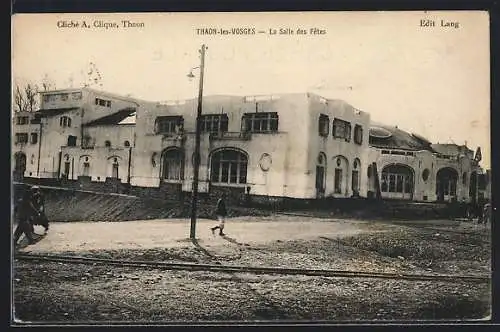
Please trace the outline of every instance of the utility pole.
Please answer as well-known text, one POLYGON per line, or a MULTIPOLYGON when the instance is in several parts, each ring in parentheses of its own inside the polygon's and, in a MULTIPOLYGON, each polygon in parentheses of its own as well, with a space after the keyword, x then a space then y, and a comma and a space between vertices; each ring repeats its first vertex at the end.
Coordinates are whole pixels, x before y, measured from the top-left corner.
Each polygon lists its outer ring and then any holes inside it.
POLYGON ((203 86, 204 70, 205 52, 207 48, 203 43, 200 50, 199 49, 201 61, 200 68, 198 102, 196 124, 195 142, 194 163, 192 189, 191 216, 190 239, 194 240, 196 232, 197 204, 198 196, 199 169, 200 163, 200 146, 201 134, 200 130, 201 124, 202 104, 203 94, 203 86))

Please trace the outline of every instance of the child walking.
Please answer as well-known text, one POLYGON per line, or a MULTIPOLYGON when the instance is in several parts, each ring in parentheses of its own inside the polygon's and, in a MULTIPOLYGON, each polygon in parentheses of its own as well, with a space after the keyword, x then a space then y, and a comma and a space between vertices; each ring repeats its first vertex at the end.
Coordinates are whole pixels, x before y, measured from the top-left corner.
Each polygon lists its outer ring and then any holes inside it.
POLYGON ((227 212, 224 197, 224 193, 218 200, 217 202, 216 211, 217 218, 219 222, 219 224, 218 225, 211 228, 212 234, 215 234, 215 230, 219 229, 219 233, 220 237, 225 235, 223 231, 225 224, 225 218, 227 214, 227 212))

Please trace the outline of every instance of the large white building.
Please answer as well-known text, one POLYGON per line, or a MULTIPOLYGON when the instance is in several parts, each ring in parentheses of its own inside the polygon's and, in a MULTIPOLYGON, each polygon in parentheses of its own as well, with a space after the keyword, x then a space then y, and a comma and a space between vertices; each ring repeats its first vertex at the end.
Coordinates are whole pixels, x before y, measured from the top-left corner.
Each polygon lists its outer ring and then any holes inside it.
MULTIPOLYGON (((433 144, 421 136, 409 133, 395 127, 371 123, 369 114, 356 108, 341 100, 327 99, 311 92, 265 96, 204 96, 200 126, 201 135, 200 154, 199 189, 201 195, 227 193, 233 197, 248 197, 266 202, 283 198, 310 199, 364 197, 418 201, 474 201, 488 184, 472 151, 465 146, 433 144)), ((164 103, 148 102, 86 88, 42 92, 40 110, 34 113, 16 113, 14 117, 13 168, 17 177, 48 179, 97 190, 131 190, 136 193, 147 193, 160 197, 179 197, 192 191, 197 99, 164 103)))
MULTIPOLYGON (((220 190, 269 197, 316 198, 328 196, 335 197, 349 197, 354 194, 366 193, 366 183, 362 181, 360 170, 367 161, 369 115, 339 100, 329 100, 310 93, 267 96, 208 96, 203 98, 203 114, 201 120, 201 137, 199 191, 203 193, 220 190)), ((180 103, 168 105, 153 104, 142 106, 137 110, 136 143, 133 155, 132 185, 143 187, 169 187, 171 191, 191 191, 192 185, 197 101, 193 99, 180 103)))

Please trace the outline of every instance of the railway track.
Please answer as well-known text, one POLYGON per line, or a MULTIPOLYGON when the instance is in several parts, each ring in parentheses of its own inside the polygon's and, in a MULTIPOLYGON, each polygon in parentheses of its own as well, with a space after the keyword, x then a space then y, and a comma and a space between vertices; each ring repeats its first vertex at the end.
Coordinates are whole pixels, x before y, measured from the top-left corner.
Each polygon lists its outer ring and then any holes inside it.
POLYGON ((80 264, 103 265, 125 267, 131 267, 147 269, 179 270, 192 271, 202 271, 232 273, 245 273, 262 274, 285 275, 298 275, 332 277, 361 278, 396 279, 400 280, 423 281, 462 282, 487 283, 491 281, 491 277, 487 276, 443 275, 419 274, 407 274, 372 272, 337 270, 307 269, 264 267, 255 267, 226 265, 183 263, 179 263, 155 261, 132 261, 86 257, 53 255, 31 254, 19 254, 14 257, 20 260, 34 262, 56 262, 70 264, 80 264))

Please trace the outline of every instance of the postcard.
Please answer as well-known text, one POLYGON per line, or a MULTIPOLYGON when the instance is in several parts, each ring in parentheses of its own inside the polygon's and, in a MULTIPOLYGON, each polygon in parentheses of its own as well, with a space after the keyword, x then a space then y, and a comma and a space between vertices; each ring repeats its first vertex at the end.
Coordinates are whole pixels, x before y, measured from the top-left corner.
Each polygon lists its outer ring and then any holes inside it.
POLYGON ((12 16, 12 326, 89 325, 325 323, 340 324, 485 321, 491 318, 491 186, 489 13, 485 11, 438 11, 338 12, 152 13, 89 13, 17 14, 12 16))

